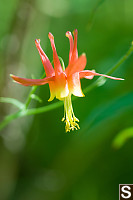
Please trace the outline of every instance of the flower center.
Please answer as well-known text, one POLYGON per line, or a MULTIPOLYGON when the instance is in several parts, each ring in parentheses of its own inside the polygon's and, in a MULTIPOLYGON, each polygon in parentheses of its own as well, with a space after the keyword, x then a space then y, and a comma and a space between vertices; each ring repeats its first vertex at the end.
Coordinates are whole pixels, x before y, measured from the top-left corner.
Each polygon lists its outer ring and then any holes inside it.
POLYGON ((79 122, 79 121, 75 116, 73 110, 71 98, 71 94, 70 94, 62 100, 64 100, 64 117, 62 118, 62 122, 63 120, 66 124, 65 128, 66 130, 66 132, 70 132, 72 130, 77 129, 75 130, 80 129, 79 125, 75 122, 79 122))

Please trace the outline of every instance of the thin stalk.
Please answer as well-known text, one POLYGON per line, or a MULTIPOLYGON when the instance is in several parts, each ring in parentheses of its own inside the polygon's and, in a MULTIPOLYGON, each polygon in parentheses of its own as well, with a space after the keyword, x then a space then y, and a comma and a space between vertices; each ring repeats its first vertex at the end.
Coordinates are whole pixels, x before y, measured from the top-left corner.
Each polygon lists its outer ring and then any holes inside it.
MULTIPOLYGON (((132 54, 133 50, 133 40, 129 49, 124 56, 122 56, 118 62, 110 69, 104 74, 106 74, 111 75, 120 65, 124 63, 125 59, 126 61, 128 57, 132 54)), ((107 80, 106 79, 105 77, 99 77, 97 80, 87 87, 85 88, 83 92, 86 93, 90 92, 91 90, 98 86, 100 86, 104 84, 106 81, 103 80, 107 80), (103 81, 103 84, 101 82, 103 81)))
POLYGON ((18 112, 12 114, 5 117, 5 118, 0 124, 0 130, 1 130, 13 120, 20 117, 20 112, 22 111, 18 111, 18 112))
MULTIPOLYGON (((25 108, 29 108, 28 107, 32 99, 32 94, 34 94, 38 87, 39 86, 33 86, 31 89, 31 90, 28 96, 25 104, 25 108)), ((42 77, 40 78, 43 79, 44 78, 46 74, 44 73, 42 77)))
POLYGON ((5 103, 9 103, 19 108, 19 109, 23 109, 25 105, 21 102, 16 99, 4 97, 0 97, 0 102, 5 103))
POLYGON ((124 63, 125 60, 132 54, 133 50, 133 40, 129 49, 126 54, 122 57, 121 58, 112 68, 107 71, 108 76, 109 75, 113 73, 122 63, 124 63))
POLYGON ((64 72, 65 70, 65 65, 63 60, 59 55, 58 57, 61 63, 61 65, 63 69, 64 72))

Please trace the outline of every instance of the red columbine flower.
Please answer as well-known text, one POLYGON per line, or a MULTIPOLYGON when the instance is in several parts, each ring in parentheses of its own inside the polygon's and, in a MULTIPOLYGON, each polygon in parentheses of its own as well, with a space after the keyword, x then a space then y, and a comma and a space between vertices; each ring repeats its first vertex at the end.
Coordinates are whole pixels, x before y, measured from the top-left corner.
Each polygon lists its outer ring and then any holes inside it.
POLYGON ((49 84, 50 92, 51 95, 49 101, 52 101, 55 97, 60 100, 65 102, 64 103, 64 116, 62 120, 63 121, 65 121, 66 125, 65 130, 66 128, 66 132, 71 131, 69 130, 79 129, 79 125, 76 123, 80 121, 75 117, 72 106, 71 97, 72 94, 76 96, 83 97, 84 95, 81 88, 80 79, 82 78, 91 79, 95 76, 102 76, 113 79, 118 80, 122 80, 121 78, 117 78, 97 73, 93 70, 84 70, 87 60, 86 61, 86 56, 84 53, 79 57, 78 58, 77 43, 77 30, 74 30, 74 42, 71 32, 66 32, 66 35, 69 39, 70 44, 69 61, 68 67, 63 71, 60 61, 57 54, 53 35, 49 32, 48 36, 50 40, 53 52, 53 55, 54 69, 48 58, 42 49, 40 45, 40 39, 36 39, 35 42, 37 48, 41 58, 44 69, 46 73, 46 77, 43 79, 28 79, 22 78, 12 75, 11 76, 14 80, 16 82, 22 85, 26 86, 43 85, 47 83, 49 84))

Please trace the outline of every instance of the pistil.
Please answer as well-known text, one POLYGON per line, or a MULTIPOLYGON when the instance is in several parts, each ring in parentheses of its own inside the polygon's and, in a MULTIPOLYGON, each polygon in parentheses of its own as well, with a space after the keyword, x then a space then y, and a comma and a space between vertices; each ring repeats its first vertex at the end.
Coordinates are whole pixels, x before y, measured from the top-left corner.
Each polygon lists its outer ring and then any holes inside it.
POLYGON ((80 129, 80 128, 77 122, 79 122, 79 121, 75 116, 73 110, 71 98, 71 94, 68 95, 68 96, 63 99, 64 103, 64 117, 62 118, 62 122, 63 120, 66 124, 65 128, 66 130, 66 132, 70 132, 72 130, 77 129, 75 130, 79 129, 80 129))

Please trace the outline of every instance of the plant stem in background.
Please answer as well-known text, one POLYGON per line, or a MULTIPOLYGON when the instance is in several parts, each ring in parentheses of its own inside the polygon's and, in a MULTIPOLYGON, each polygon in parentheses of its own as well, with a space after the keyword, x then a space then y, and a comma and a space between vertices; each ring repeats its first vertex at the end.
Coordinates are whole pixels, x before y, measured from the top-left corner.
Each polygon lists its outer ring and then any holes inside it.
MULTIPOLYGON (((33 86, 31 89, 31 90, 28 96, 25 104, 25 108, 29 108, 28 107, 32 99, 32 95, 34 94, 38 87, 39 86, 33 86)), ((43 79, 44 78, 46 74, 44 73, 42 77, 40 78, 43 79)))

